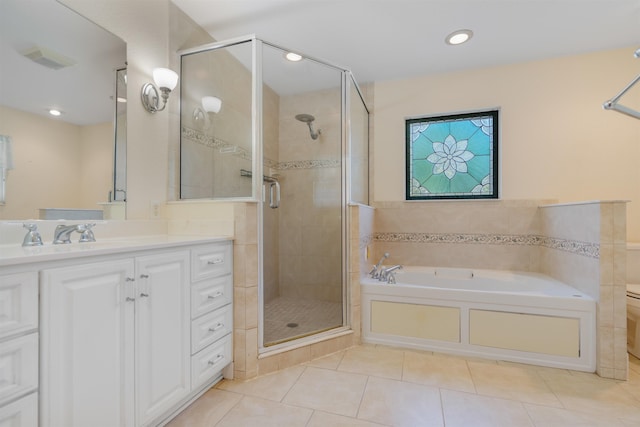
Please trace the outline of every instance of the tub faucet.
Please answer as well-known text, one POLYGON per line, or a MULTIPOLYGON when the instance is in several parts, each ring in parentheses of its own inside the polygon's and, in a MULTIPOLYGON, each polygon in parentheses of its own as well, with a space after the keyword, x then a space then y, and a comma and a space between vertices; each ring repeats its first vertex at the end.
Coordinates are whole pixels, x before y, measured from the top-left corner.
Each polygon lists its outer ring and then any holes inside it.
POLYGON ((379 281, 385 281, 389 284, 395 284, 396 281, 394 272, 399 269, 403 269, 402 265, 394 265, 396 266, 389 267, 384 269, 380 272, 379 281))
POLYGON ((389 257, 389 253, 385 252, 383 256, 380 260, 372 269, 369 273, 370 276, 375 279, 375 278, 379 278, 380 274, 380 271, 378 270, 384 261, 385 259, 389 257))

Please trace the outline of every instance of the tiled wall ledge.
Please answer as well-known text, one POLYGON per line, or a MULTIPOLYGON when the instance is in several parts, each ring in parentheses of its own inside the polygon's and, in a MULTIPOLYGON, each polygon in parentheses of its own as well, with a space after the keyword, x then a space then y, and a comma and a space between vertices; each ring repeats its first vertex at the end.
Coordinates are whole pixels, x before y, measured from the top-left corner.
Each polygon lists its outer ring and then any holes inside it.
POLYGON ((386 232, 382 233, 374 233, 373 239, 377 242, 424 243, 484 244, 499 245, 512 245, 541 246, 564 251, 592 258, 599 258, 600 247, 599 244, 534 235, 512 235, 490 234, 461 234, 447 233, 441 234, 435 233, 401 233, 386 232))

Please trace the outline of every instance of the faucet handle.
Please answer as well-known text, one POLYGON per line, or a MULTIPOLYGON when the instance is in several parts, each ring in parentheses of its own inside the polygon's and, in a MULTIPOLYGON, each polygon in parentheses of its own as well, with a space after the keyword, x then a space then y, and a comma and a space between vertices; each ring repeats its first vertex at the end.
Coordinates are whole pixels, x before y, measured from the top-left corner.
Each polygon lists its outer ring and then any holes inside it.
POLYGON ((81 235, 79 241, 80 243, 89 242, 96 242, 94 234, 91 229, 93 227, 97 224, 95 223, 88 223, 86 224, 81 224, 76 227, 77 231, 81 233, 81 235))
POLYGON ((38 246, 42 246, 43 244, 41 236, 37 228, 37 224, 33 223, 23 223, 23 227, 27 229, 28 231, 24 238, 22 245, 23 247, 38 246))

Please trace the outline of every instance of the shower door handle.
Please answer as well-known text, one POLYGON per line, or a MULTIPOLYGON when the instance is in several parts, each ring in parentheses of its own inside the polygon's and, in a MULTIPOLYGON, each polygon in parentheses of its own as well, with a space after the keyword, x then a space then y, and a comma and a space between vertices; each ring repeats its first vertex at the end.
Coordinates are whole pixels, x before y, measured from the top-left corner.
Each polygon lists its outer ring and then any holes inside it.
POLYGON ((270 208, 275 209, 279 207, 280 203, 280 186, 278 181, 274 181, 270 183, 269 191, 270 189, 270 208))

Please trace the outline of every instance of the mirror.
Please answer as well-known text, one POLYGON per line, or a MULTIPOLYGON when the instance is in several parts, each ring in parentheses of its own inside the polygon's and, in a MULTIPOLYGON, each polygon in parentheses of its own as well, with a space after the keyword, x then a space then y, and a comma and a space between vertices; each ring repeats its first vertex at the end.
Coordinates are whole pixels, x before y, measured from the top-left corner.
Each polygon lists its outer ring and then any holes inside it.
POLYGON ((124 219, 126 190, 126 43, 55 0, 1 0, 0 5, 0 55, 2 62, 0 77, 0 134, 11 138, 10 146, 12 168, 6 171, 6 200, 0 207, 0 220, 45 219, 43 209, 52 208, 76 211, 83 215, 90 210, 105 214, 104 218, 124 219), (60 116, 51 116, 48 111, 54 108, 62 112, 60 116))

